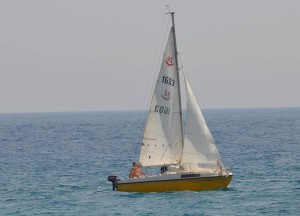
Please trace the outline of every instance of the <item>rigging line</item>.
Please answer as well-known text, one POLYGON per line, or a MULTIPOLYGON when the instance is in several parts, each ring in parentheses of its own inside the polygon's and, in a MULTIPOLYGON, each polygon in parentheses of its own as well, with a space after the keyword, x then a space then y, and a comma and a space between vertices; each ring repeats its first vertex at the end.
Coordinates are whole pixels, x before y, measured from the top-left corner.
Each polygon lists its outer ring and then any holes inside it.
MULTIPOLYGON (((156 51, 157 53, 158 46, 161 39, 163 28, 166 28, 166 30, 165 30, 161 47, 159 54, 158 59, 154 58, 151 70, 152 74, 152 79, 151 83, 152 83, 150 91, 150 95, 148 95, 148 99, 149 98, 147 105, 146 103, 146 108, 148 108, 148 112, 145 112, 144 116, 143 120, 144 118, 143 124, 145 128, 146 126, 146 124, 147 118, 145 117, 151 113, 151 109, 150 105, 152 101, 152 99, 154 95, 151 95, 151 92, 153 92, 156 84, 156 80, 160 71, 159 68, 158 70, 160 64, 162 64, 163 63, 159 60, 162 59, 165 41, 166 41, 166 37, 169 30, 169 28, 167 28, 170 25, 171 16, 168 16, 169 18, 167 22, 167 27, 164 26, 164 22, 162 26, 160 35, 159 40, 157 44, 156 51), (154 63, 157 62, 155 70, 153 72, 154 63), (154 73, 154 77, 153 75, 154 73)), ((169 14, 165 14, 164 19, 165 21, 166 15, 168 15, 169 14)), ((143 135, 144 134, 141 134, 140 141, 143 135)), ((146 94, 145 92, 145 96, 146 98, 146 94)))
MULTIPOLYGON (((161 39, 164 25, 165 25, 166 15, 165 13, 163 20, 159 36, 156 46, 155 52, 156 54, 159 47, 159 43, 161 39)), ((144 110, 143 109, 147 95, 148 89, 149 91, 150 82, 148 81, 145 92, 144 97, 140 106, 140 110, 144 110)), ((139 119, 138 117, 138 122, 142 122, 143 127, 145 125, 145 119, 146 117, 147 111, 146 114, 141 114, 139 119), (142 120, 142 119, 144 119, 143 123, 142 120)), ((137 136, 137 142, 135 143, 139 143, 139 141, 143 135, 142 132, 143 128, 142 126, 140 130, 139 136, 137 136)), ((150 72, 154 71, 153 70, 156 58, 155 54, 154 56, 150 72)), ((151 76, 151 72, 150 74, 149 72, 146 80, 150 80, 149 77, 151 76)), ((134 146, 132 143, 132 148, 134 148, 134 146)))
MULTIPOLYGON (((146 117, 150 110, 148 107, 150 107, 152 95, 151 96, 151 92, 153 92, 155 84, 156 84, 156 79, 158 75, 159 71, 158 68, 160 63, 162 63, 158 60, 161 59, 162 54, 164 46, 162 45, 158 58, 154 57, 152 64, 151 71, 153 73, 149 73, 149 76, 150 74, 152 78, 147 80, 151 80, 150 84, 151 82, 152 84, 150 90, 149 89, 149 85, 148 86, 143 103, 144 105, 146 97, 150 98, 146 104, 146 109, 149 111, 144 114, 144 118, 143 125, 145 125, 146 119, 146 117), (157 61, 155 70, 153 70, 153 68, 155 64, 157 61), (150 92, 150 95, 147 95, 147 92, 150 92)), ((156 50, 155 52, 157 53, 161 39, 163 31, 163 30, 165 27, 165 23, 162 24, 160 36, 157 45, 156 50)), ((166 36, 168 28, 165 29, 167 29, 164 34, 162 44, 165 44, 166 36)), ((170 20, 170 16, 167 22, 167 26, 169 26, 170 20)), ((168 14, 165 14, 164 18, 164 22, 167 15, 168 14)), ((149 84, 149 82, 147 83, 149 84)))
MULTIPOLYGON (((153 71, 153 66, 151 70, 154 74, 154 76, 152 76, 152 82, 151 80, 152 85, 150 91, 151 92, 153 92, 155 87, 156 81, 156 79, 160 71, 158 69, 161 63, 159 60, 162 59, 164 46, 166 39, 167 33, 169 29, 167 28, 166 28, 163 39, 162 43, 163 45, 161 47, 158 58, 157 60, 154 59, 152 67, 153 65, 154 67, 154 63, 157 62, 155 70, 153 71)), ((151 100, 148 100, 146 107, 148 107, 150 106, 151 100)), ((168 27, 171 19, 170 17, 169 17, 167 24, 168 27)), ((163 27, 165 26, 162 26, 161 32, 162 34, 163 27)), ((168 14, 165 14, 165 18, 167 16, 168 14)), ((160 41, 162 39, 160 38, 159 38, 160 41)), ((158 50, 158 45, 157 48, 158 50)), ((159 36, 161 37, 161 35, 159 36)), ((157 50, 156 51, 157 53, 157 50)), ((151 95, 150 96, 151 98, 151 95)))
POLYGON ((185 73, 183 64, 181 59, 181 55, 178 53, 177 55, 180 63, 181 65, 182 66, 178 69, 180 72, 181 68, 184 73, 185 73))

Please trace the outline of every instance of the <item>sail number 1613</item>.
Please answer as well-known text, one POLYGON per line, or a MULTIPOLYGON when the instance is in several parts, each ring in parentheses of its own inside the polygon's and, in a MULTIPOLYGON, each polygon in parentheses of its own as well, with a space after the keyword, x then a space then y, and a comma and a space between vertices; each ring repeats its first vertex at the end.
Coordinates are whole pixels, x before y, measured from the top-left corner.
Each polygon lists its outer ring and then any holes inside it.
POLYGON ((163 76, 162 79, 162 83, 169 84, 169 85, 174 86, 175 82, 175 80, 166 76, 163 76))

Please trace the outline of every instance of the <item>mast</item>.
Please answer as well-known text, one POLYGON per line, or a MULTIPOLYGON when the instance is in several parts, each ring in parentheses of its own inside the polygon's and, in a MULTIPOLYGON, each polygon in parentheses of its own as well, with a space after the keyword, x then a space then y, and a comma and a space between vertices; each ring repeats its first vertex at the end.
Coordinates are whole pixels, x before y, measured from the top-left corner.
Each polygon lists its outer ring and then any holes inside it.
MULTIPOLYGON (((174 37, 174 41, 175 55, 175 65, 177 73, 178 79, 179 80, 180 80, 179 77, 180 77, 179 74, 178 57, 177 46, 175 30, 175 26, 174 15, 175 12, 168 12, 171 14, 172 18, 172 29, 174 37)), ((184 139, 182 120, 182 112, 181 95, 180 86, 180 82, 178 82, 179 99, 180 109, 180 115, 181 129, 182 141, 181 139, 182 146, 182 150, 183 148, 184 143, 183 139, 184 139)))

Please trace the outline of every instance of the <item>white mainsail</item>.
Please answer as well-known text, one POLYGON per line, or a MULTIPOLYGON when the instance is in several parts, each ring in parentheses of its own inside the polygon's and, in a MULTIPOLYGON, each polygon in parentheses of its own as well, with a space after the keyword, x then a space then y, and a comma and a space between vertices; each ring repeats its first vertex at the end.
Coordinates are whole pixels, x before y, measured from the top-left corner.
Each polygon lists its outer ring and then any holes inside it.
POLYGON ((206 170, 211 170, 211 168, 221 165, 221 160, 220 156, 208 127, 194 95, 185 73, 184 74, 185 81, 186 87, 187 100, 186 119, 186 125, 183 152, 181 163, 181 167, 186 171, 199 172, 205 167, 209 169, 206 170))
POLYGON ((179 79, 177 69, 175 41, 173 28, 172 26, 164 53, 160 71, 158 77, 151 102, 151 106, 149 111, 142 142, 139 163, 143 166, 156 166, 172 164, 179 164, 182 154, 183 139, 180 97, 179 86, 179 79))

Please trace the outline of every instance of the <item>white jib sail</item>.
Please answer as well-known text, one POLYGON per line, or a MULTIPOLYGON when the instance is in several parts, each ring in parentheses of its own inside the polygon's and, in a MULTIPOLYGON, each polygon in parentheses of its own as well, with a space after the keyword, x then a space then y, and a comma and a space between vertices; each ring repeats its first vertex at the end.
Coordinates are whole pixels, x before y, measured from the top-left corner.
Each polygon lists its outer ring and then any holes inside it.
POLYGON ((157 80, 152 99, 143 137, 139 161, 142 166, 156 166, 172 164, 179 164, 182 153, 182 142, 183 138, 182 131, 182 122, 180 112, 179 89, 179 78, 177 72, 174 42, 174 37, 172 29, 171 29, 164 53, 161 68, 157 80))
POLYGON ((184 74, 186 89, 187 99, 186 122, 185 137, 184 142, 183 153, 181 162, 181 166, 183 170, 195 172, 201 172, 203 171, 210 172, 216 167, 220 166, 222 162, 219 154, 208 127, 194 95, 185 73, 184 74))

